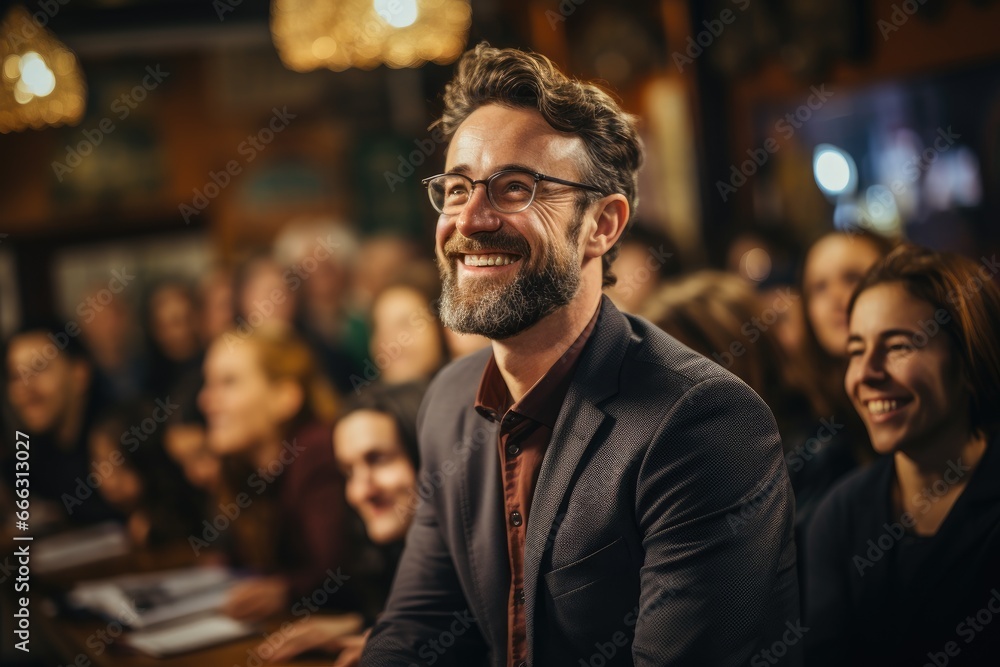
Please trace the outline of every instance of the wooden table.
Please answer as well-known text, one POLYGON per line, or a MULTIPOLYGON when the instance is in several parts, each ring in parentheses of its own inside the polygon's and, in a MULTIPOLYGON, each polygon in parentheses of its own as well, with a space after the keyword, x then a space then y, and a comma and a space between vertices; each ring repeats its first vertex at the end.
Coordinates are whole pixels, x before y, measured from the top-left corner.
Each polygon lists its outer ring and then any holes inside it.
MULTIPOLYGON (((259 624, 260 631, 251 637, 168 658, 154 658, 133 651, 121 642, 120 624, 96 618, 69 618, 47 613, 45 599, 53 594, 67 591, 76 582, 131 573, 146 572, 195 565, 195 558, 187 544, 179 544, 165 549, 137 551, 128 555, 60 572, 33 576, 31 613, 32 623, 31 654, 47 665, 53 659, 52 667, 255 667, 283 665, 298 667, 330 665, 334 657, 315 654, 284 663, 269 663, 261 661, 254 651, 268 635, 278 632, 282 623, 299 621, 288 613, 259 624)), ((208 559, 204 555, 197 559, 197 564, 205 564, 208 559)))

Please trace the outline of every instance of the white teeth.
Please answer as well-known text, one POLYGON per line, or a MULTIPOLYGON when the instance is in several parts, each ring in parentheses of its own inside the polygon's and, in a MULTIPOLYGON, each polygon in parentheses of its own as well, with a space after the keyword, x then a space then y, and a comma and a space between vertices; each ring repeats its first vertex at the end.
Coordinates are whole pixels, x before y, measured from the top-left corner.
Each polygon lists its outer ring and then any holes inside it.
POLYGON ((518 260, 515 256, 502 254, 482 255, 467 255, 464 255, 464 263, 468 266, 503 266, 511 264, 518 260))
POLYGON ((871 414, 878 415, 893 411, 898 407, 898 400, 874 400, 868 402, 868 408, 871 414))

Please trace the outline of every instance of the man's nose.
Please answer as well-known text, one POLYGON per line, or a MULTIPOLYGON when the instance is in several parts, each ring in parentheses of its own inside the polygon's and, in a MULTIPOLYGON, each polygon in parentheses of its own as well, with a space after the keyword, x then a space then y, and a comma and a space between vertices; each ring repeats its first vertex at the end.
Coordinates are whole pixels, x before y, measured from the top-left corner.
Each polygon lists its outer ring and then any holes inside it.
POLYGON ((477 183, 473 187, 468 200, 457 216, 455 222, 456 228, 463 236, 468 237, 480 232, 489 232, 496 231, 502 224, 489 200, 486 186, 482 183, 477 183))

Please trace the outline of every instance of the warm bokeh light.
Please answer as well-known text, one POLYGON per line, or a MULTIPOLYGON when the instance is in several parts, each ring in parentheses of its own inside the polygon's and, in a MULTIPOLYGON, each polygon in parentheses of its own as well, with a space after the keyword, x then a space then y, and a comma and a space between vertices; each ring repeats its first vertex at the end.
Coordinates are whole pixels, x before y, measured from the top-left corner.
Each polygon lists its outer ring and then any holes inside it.
POLYGON ((14 6, 0 26, 0 134, 32 128, 37 129, 50 125, 74 124, 79 122, 84 112, 86 89, 81 69, 75 55, 52 34, 37 24, 23 7, 14 6))
POLYGON ((316 0, 273 0, 271 15, 271 29, 273 41, 284 64, 292 70, 303 72, 325 67, 335 71, 342 71, 351 67, 370 69, 382 64, 393 68, 416 67, 428 61, 444 64, 454 61, 465 48, 471 17, 471 8, 467 0, 343 0, 333 3, 316 0))

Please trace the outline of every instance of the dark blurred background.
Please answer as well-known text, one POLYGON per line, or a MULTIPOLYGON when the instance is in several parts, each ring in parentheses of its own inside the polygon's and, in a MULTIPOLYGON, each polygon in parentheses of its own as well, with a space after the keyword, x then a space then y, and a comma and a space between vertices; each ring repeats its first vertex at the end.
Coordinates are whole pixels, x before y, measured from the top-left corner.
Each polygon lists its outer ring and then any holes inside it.
MULTIPOLYGON (((41 50, 67 47, 79 61, 53 77, 62 113, 73 110, 72 69, 82 76, 82 118, 66 123, 51 109, 32 127, 18 130, 17 63, 6 63, 0 104, 0 309, 3 334, 27 317, 72 315, 84 289, 120 260, 137 269, 140 286, 162 275, 197 277, 270 245, 289 221, 304 217, 332 219, 362 237, 388 232, 414 238, 429 254, 434 220, 418 180, 441 170, 445 154, 426 129, 440 108, 440 92, 453 71, 450 62, 397 68, 381 65, 336 71, 293 55, 296 48, 319 61, 338 49, 330 37, 314 38, 321 21, 340 21, 338 37, 364 34, 364 17, 354 26, 349 12, 365 3, 334 3, 342 15, 331 18, 307 2, 248 0, 43 0, 1 3, 3 54, 8 60, 27 31, 41 50), (29 16, 38 30, 25 29, 16 16, 29 16), (278 112, 280 131, 269 135, 278 112)), ((938 247, 976 254, 996 246, 1000 160, 1000 3, 986 0, 827 2, 814 0, 608 1, 598 0, 473 0, 468 35, 435 35, 440 26, 419 27, 440 42, 470 46, 480 41, 539 50, 577 77, 599 80, 640 117, 648 152, 637 224, 666 235, 676 248, 673 259, 683 271, 710 266, 740 270, 750 256, 764 259, 741 272, 757 281, 791 280, 803 246, 835 225, 859 224, 938 247)), ((392 0, 388 11, 405 11, 413 2, 392 0)))

